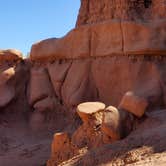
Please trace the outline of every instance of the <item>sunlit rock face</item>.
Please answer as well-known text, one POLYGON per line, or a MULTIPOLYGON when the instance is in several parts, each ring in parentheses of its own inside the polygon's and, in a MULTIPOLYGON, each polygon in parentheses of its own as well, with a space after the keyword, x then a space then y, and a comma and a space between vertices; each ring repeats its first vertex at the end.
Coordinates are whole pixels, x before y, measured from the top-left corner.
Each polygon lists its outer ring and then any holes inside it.
MULTIPOLYGON (((42 95, 47 88, 42 88, 45 82, 49 82, 53 98, 66 108, 73 111, 79 103, 90 101, 101 101, 108 105, 119 106, 121 100, 125 94, 129 91, 135 95, 132 99, 140 99, 151 104, 146 104, 148 110, 159 108, 163 108, 165 104, 165 84, 164 77, 166 48, 165 37, 166 39, 165 5, 164 1, 146 0, 137 1, 121 0, 105 0, 101 1, 97 0, 82 0, 77 21, 76 27, 65 36, 61 38, 52 38, 41 41, 32 45, 30 56, 31 61, 34 63, 33 67, 38 68, 44 68, 45 72, 41 75, 47 75, 47 80, 45 76, 45 81, 37 80, 40 78, 31 74, 31 80, 35 79, 36 85, 42 95)), ((141 116, 144 114, 145 110, 142 111, 134 114, 141 116)), ((36 92, 31 87, 29 94, 36 92)), ((44 98, 50 96, 48 93, 44 98)), ((38 100, 42 106, 42 101, 38 100)), ((32 107, 37 108, 37 107, 32 104, 32 107)), ((131 112, 130 108, 126 108, 131 112)))
MULTIPOLYGON (((64 82, 60 82, 61 92, 61 97, 64 105, 69 108, 75 108, 80 102, 95 101, 101 101, 107 105, 112 105, 118 107, 112 110, 112 106, 105 110, 101 116, 102 122, 98 125, 87 125, 83 120, 83 124, 76 130, 72 136, 72 143, 80 149, 86 146, 90 149, 95 147, 101 147, 104 143, 109 144, 129 134, 134 129, 137 122, 136 118, 141 118, 146 112, 165 108, 165 82, 164 84, 166 45, 165 41, 166 35, 166 25, 165 21, 166 13, 165 14, 166 5, 163 0, 156 1, 154 0, 102 0, 82 0, 76 25, 76 28, 71 31, 65 36, 59 39, 49 39, 33 45, 31 51, 31 58, 35 61, 41 62, 47 57, 48 62, 53 64, 58 61, 60 66, 65 66, 66 62, 71 63, 66 72, 66 78, 64 82)), ((85 158, 84 165, 96 165, 90 160, 86 161, 85 158)), ((91 123, 94 118, 90 118, 91 123)), ((94 157, 86 156, 91 159, 94 157)), ((92 107, 87 111, 91 111, 92 107)), ((108 159, 103 159, 104 162, 108 159)), ((53 69, 56 71, 56 67, 53 69)))
POLYGON ((76 27, 72 30, 65 36, 62 38, 57 39, 57 38, 48 39, 40 42, 33 45, 31 51, 31 59, 36 60, 41 60, 68 59, 87 58, 92 57, 118 55, 160 55, 165 55, 166 21, 165 22, 166 14, 166 5, 164 0, 106 0, 101 1, 99 0, 82 0, 81 5, 78 16, 76 27))
POLYGON ((102 22, 110 20, 133 21, 141 21, 154 20, 163 19, 166 17, 165 8, 165 4, 164 0, 131 0, 102 0, 104 1, 96 0, 82 0, 81 2, 81 6, 78 17, 77 24, 75 25, 79 26, 87 24, 90 24, 102 22))

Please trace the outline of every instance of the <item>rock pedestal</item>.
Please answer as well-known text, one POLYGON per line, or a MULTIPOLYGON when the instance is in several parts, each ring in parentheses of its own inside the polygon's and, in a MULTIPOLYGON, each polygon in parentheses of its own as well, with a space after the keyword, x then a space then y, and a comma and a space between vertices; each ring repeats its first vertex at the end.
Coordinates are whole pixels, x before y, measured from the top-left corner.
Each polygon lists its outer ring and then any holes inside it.
POLYGON ((78 154, 78 150, 71 142, 69 137, 67 133, 61 132, 63 133, 55 133, 54 136, 52 143, 51 149, 52 153, 51 151, 51 157, 49 161, 48 159, 47 166, 53 166, 57 165, 63 161, 67 160, 74 156, 74 155, 78 154))
POLYGON ((105 104, 100 102, 84 102, 86 103, 82 103, 77 106, 77 112, 83 122, 83 123, 74 133, 72 137, 72 142, 80 148, 85 147, 91 148, 93 147, 97 147, 103 144, 102 137, 102 133, 100 129, 101 127, 103 112, 105 108, 105 104))

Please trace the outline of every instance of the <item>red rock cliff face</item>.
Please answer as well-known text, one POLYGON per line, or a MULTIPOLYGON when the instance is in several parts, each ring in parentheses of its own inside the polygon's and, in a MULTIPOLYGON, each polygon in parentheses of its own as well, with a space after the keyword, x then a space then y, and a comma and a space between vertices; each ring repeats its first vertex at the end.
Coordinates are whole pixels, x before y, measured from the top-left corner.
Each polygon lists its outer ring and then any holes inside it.
MULTIPOLYGON (((22 59, 19 52, 10 50, 0 51, 0 107, 2 111, 0 115, 0 133, 4 134, 4 130, 10 131, 5 136, 10 143, 9 137, 13 137, 23 142, 27 147, 31 142, 35 146, 25 150, 24 145, 22 148, 24 160, 20 160, 20 150, 17 151, 18 156, 14 155, 8 156, 14 158, 16 165, 24 164, 25 165, 42 165, 48 159, 49 149, 46 150, 42 147, 48 147, 49 140, 44 131, 59 132, 63 133, 55 134, 55 138, 52 144, 52 154, 48 164, 50 166, 56 165, 74 156, 79 154, 80 148, 86 148, 93 149, 121 138, 121 130, 125 128, 128 134, 134 126, 133 121, 147 118, 139 119, 147 112, 151 112, 156 110, 165 109, 166 103, 166 14, 166 5, 164 0, 82 0, 76 27, 65 36, 61 38, 52 38, 41 41, 32 45, 31 51, 29 59, 22 59), (98 101, 102 102, 107 106, 112 105, 119 108, 108 107, 100 109, 95 106, 96 112, 85 114, 86 120, 80 116, 83 122, 82 126, 80 120, 76 114, 77 105, 88 101, 98 101), (44 139, 43 146, 36 146, 33 141, 29 141, 28 135, 33 135, 37 144, 39 139, 36 135, 38 131, 44 134, 43 139, 44 139), (5 118, 9 120, 7 124, 12 124, 12 128, 5 127, 5 118), (18 126, 21 126, 20 131, 24 131, 23 138, 18 131, 18 126), (39 162, 34 154, 34 152, 40 150, 38 156, 39 162), (11 135, 11 129, 15 131, 15 135, 11 135), (27 131, 30 127, 31 131, 27 131)), ((157 142, 154 147, 160 152, 161 147, 155 130, 147 134, 147 129, 143 133, 138 130, 138 134, 131 136, 131 140, 127 138, 126 151, 143 145, 152 146, 157 142), (143 138, 147 140, 147 136, 155 139, 145 142, 147 141, 140 142, 143 138), (127 147, 132 144, 130 148, 127 147)), ((83 165, 95 165, 102 164, 107 160, 112 160, 112 157, 102 159, 94 162, 94 156, 89 156, 90 160, 83 159, 83 165)), ((153 128, 158 127, 164 131, 160 125, 165 125, 165 122, 160 115, 158 120, 151 119, 154 123, 153 128)), ((123 150, 123 142, 120 142, 118 147, 115 143, 112 147, 118 148, 116 156, 123 150)), ((7 159, 0 155, 0 159, 4 165, 11 165, 7 159)), ((166 135, 158 131, 159 137, 165 140, 166 135)), ((0 152, 5 149, 0 144, 0 152)), ((162 142, 163 149, 165 150, 165 143, 162 142)), ((101 148, 101 155, 106 150, 104 147, 104 151, 101 148)), ((152 124, 147 122, 149 129, 152 124)), ((162 116, 165 117, 165 112, 162 112, 162 116)), ((87 112, 91 112, 87 106, 87 112)), ((113 152, 108 152, 111 156, 113 152)))
POLYGON ((81 6, 78 17, 77 24, 75 25, 79 26, 87 24, 97 23, 115 19, 119 20, 136 21, 143 21, 159 19, 164 19, 166 15, 165 8, 165 1, 163 0, 101 0, 82 0, 81 2, 81 6))
POLYGON ((48 63, 47 69, 55 89, 58 96, 65 106, 72 108, 81 102, 89 100, 100 100, 108 104, 110 103, 117 106, 126 91, 138 89, 147 89, 143 87, 152 87, 149 89, 157 89, 154 90, 156 97, 148 97, 152 94, 148 94, 151 90, 146 91, 146 98, 156 99, 161 95, 159 87, 163 87, 163 78, 160 74, 162 70, 160 57, 164 59, 166 54, 165 43, 166 34, 165 9, 166 6, 164 1, 115 1, 96 1, 90 0, 88 1, 82 0, 76 28, 72 30, 65 36, 59 39, 55 38, 45 40, 33 45, 31 51, 31 60, 42 63, 48 63), (60 83, 57 86, 55 72, 60 69, 64 68, 64 73, 57 73, 62 74, 60 83), (90 92, 87 95, 86 91, 90 92))

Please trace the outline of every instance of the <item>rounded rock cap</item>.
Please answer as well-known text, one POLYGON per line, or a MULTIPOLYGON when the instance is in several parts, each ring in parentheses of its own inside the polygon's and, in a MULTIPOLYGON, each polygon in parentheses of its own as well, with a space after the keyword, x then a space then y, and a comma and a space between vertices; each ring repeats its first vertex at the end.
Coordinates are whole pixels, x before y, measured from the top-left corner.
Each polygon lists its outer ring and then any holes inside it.
POLYGON ((85 122, 87 121, 89 116, 96 113, 104 110, 106 106, 105 105, 104 103, 100 102, 84 102, 86 103, 82 103, 77 106, 77 112, 81 119, 85 122))
POLYGON ((13 49, 7 49, 5 50, 0 50, 0 62, 7 61, 15 61, 23 59, 22 54, 19 50, 13 49))
POLYGON ((64 138, 68 138, 68 134, 64 132, 59 132, 54 134, 54 139, 59 139, 57 140, 64 138))

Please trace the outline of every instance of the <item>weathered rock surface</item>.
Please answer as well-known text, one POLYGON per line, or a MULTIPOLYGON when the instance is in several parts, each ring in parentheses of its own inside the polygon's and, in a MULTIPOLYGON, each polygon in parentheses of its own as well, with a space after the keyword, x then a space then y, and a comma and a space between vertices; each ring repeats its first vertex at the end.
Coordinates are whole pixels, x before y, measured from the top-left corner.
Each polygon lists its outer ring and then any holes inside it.
POLYGON ((0 62, 2 62, 9 61, 9 62, 21 60, 22 58, 22 53, 20 51, 13 49, 9 49, 7 50, 0 50, 0 62))
POLYGON ((106 108, 103 114, 102 123, 101 130, 103 130, 103 132, 107 134, 113 141, 118 140, 121 138, 121 129, 120 125, 123 125, 121 121, 120 113, 119 112, 115 107, 111 106, 110 106, 106 108))
POLYGON ((82 103, 77 106, 77 112, 80 117, 84 123, 91 123, 92 119, 93 120, 99 121, 99 125, 101 123, 101 119, 103 118, 100 118, 100 114, 104 111, 105 107, 105 104, 100 102, 85 102, 87 103, 82 103))
POLYGON ((15 71, 14 67, 12 67, 8 68, 8 69, 1 72, 0 77, 0 83, 1 85, 7 83, 8 80, 10 79, 15 75, 15 71))
POLYGON ((96 97, 97 95, 94 83, 92 79, 91 78, 90 67, 91 69, 91 60, 89 59, 82 60, 78 59, 78 60, 73 61, 71 66, 69 69, 63 84, 62 87, 61 93, 62 95, 62 99, 65 105, 71 108, 72 107, 76 107, 79 103, 87 101, 93 101, 98 97, 96 97))
POLYGON ((51 83, 50 85, 48 74, 45 68, 40 68, 40 67, 38 68, 32 68, 31 70, 30 83, 29 90, 30 88, 29 97, 29 101, 30 105, 32 105, 36 102, 43 99, 48 97, 51 96, 52 92, 51 87, 51 83))
POLYGON ((8 49, 10 50, 0 50, 0 107, 4 107, 14 99, 16 93, 15 91, 15 87, 13 83, 14 78, 16 75, 16 69, 15 64, 22 60, 22 53, 20 51, 12 49, 8 49))
MULTIPOLYGON (((22 59, 21 52, 14 50, 0 50, 0 105, 1 109, 0 120, 0 160, 2 164, 7 166, 15 163, 15 165, 44 165, 48 159, 50 151, 48 148, 52 136, 47 136, 62 131, 62 134, 55 135, 52 146, 52 154, 50 159, 47 164, 51 166, 59 164, 65 160, 73 161, 77 165, 94 165, 115 164, 120 165, 133 164, 139 162, 149 161, 153 163, 150 159, 157 152, 160 160, 165 147, 165 113, 160 109, 165 109, 166 103, 166 61, 165 57, 166 53, 166 25, 165 21, 166 15, 166 5, 164 0, 102 0, 82 0, 76 27, 65 36, 61 38, 55 38, 49 39, 33 44, 29 59, 22 59), (93 105, 93 108, 89 107, 82 110, 79 105, 77 111, 80 117, 76 114, 76 106, 83 102, 94 102, 96 101, 104 102, 106 106, 111 105, 115 107, 108 107, 104 111, 104 105, 99 109, 93 105), (83 147, 89 151, 87 154, 81 153, 83 147), (155 113, 152 117, 148 117, 150 112, 155 113), (126 94, 129 90, 132 94, 126 94), (152 146, 154 150, 149 150, 152 146), (76 159, 72 160, 73 155, 76 159), (68 137, 65 133, 69 133, 68 137), (144 149, 143 145, 147 145, 144 149), (123 140, 118 140, 127 137, 123 140)), ((153 161, 161 164, 157 159, 153 161)))
POLYGON ((68 61, 70 62, 63 61, 65 62, 56 61, 56 62, 52 64, 48 64, 48 67, 47 67, 50 78, 54 89, 54 91, 57 97, 60 98, 62 97, 61 90, 62 90, 62 86, 65 80, 67 74, 72 62, 68 61))
POLYGON ((15 69, 12 67, 9 68, 5 70, 0 73, 0 107, 4 107, 5 106, 14 98, 15 94, 15 88, 11 85, 10 84, 10 78, 11 80, 13 76, 14 78, 15 73, 15 69))
POLYGON ((165 124, 166 111, 164 110, 157 111, 149 114, 147 119, 146 119, 139 125, 137 129, 124 139, 113 143, 102 146, 95 150, 93 149, 88 152, 83 152, 82 155, 78 155, 78 156, 67 161, 61 164, 66 166, 68 165, 75 166, 84 165, 88 166, 95 165, 123 165, 121 166, 128 165, 143 165, 160 165, 164 166, 166 162, 166 155, 165 151, 166 147, 165 137, 166 137, 165 127, 166 123, 165 124))
POLYGON ((90 33, 89 28, 83 27, 84 28, 74 29, 66 35, 67 36, 59 39, 55 38, 49 39, 47 39, 33 45, 31 51, 30 56, 32 60, 48 60, 61 59, 65 59, 83 57, 87 57, 89 54, 89 37, 90 33))
POLYGON ((72 143, 76 145, 77 147, 81 148, 86 147, 91 148, 100 146, 104 143, 103 140, 103 134, 100 129, 102 121, 103 113, 105 108, 105 104, 100 102, 84 102, 86 103, 82 103, 77 106, 77 112, 83 122, 83 124, 73 133, 72 138, 72 143))
POLYGON ((135 22, 127 21, 121 22, 117 20, 110 21, 97 24, 88 25, 81 27, 79 27, 73 30, 61 39, 48 39, 40 42, 33 45, 31 49, 31 59, 35 61, 42 61, 44 60, 49 61, 57 59, 70 59, 83 58, 104 56, 108 56, 117 54, 126 55, 146 55, 144 54, 151 55, 165 55, 166 51, 165 47, 166 29, 166 24, 164 19, 157 21, 153 20, 146 22, 135 22))
POLYGON ((77 147, 74 146, 71 142, 69 137, 67 133, 58 133, 54 134, 54 137, 51 148, 52 150, 51 155, 51 159, 47 161, 47 166, 53 166, 57 165, 63 161, 65 161, 78 154, 78 150, 77 147))
POLYGON ((164 0, 155 1, 157 0, 150 1, 148 0, 137 1, 123 0, 110 0, 112 1, 105 0, 101 2, 100 0, 95 1, 93 0, 82 0, 76 28, 71 31, 65 36, 59 39, 48 39, 40 42, 33 45, 31 51, 31 60, 40 60, 67 59, 71 59, 104 56, 117 54, 128 55, 141 55, 145 54, 150 55, 158 55, 156 54, 165 55, 166 53, 166 46, 165 42, 166 34, 166 25, 165 21, 166 15, 165 13, 166 7, 164 0))
POLYGON ((0 107, 4 107, 5 106, 13 99, 15 95, 15 91, 14 88, 6 85, 2 86, 0 88, 0 107))
POLYGON ((135 0, 102 0, 104 1, 96 0, 82 0, 80 9, 77 21, 77 26, 96 23, 104 22, 110 20, 118 19, 124 21, 122 20, 137 21, 143 21, 152 20, 165 19, 166 15, 165 10, 165 1, 163 0, 143 0, 139 1, 135 0))
MULTIPOLYGON (((46 41, 42 41, 32 47, 31 54, 31 58, 35 61, 41 61, 44 57, 38 48, 42 47, 43 51, 50 47, 55 48, 54 54, 48 52, 44 55, 51 61, 65 59, 69 59, 73 62, 68 70, 64 84, 62 82, 62 99, 67 107, 75 107, 79 102, 94 101, 101 101, 109 105, 119 106, 118 109, 109 106, 101 115, 103 121, 95 121, 96 113, 92 114, 90 108, 81 112, 78 105, 77 111, 83 123, 74 133, 72 137, 72 142, 80 148, 87 146, 90 149, 101 147, 104 143, 109 144, 129 134, 137 125, 139 121, 136 117, 142 117, 148 111, 156 110, 165 107, 165 92, 164 69, 166 50, 165 38, 166 33, 165 14, 165 5, 164 1, 132 1, 127 0, 123 1, 105 1, 82 0, 76 28, 61 39, 56 40, 53 47, 51 41, 46 47, 46 41), (72 94, 78 91, 71 88, 68 92, 68 87, 80 87, 78 80, 82 81, 83 76, 85 80, 91 79, 93 87, 93 94, 88 99, 84 92, 90 92, 86 85, 78 94, 79 95, 72 99, 72 94), (72 51, 66 51, 67 49, 60 51, 61 40, 68 41, 70 36, 74 36, 78 43, 82 43, 78 40, 80 39, 83 43, 76 48, 75 54, 70 55, 72 51), (84 34, 81 38, 78 38, 78 33, 84 34), (77 68, 80 68, 80 74, 77 75, 77 68), (79 67, 73 67, 79 61, 79 67), (84 53, 77 51, 84 50, 84 53), (132 91, 129 95, 128 91, 132 91), (86 77, 89 74, 89 78, 86 77)), ((88 161, 88 153, 86 158, 81 161, 82 165, 91 165, 102 164, 105 162, 105 158, 100 162, 91 162, 92 156, 88 161)), ((64 44, 69 48, 74 48, 72 41, 64 44)), ((81 164, 79 160, 78 165, 81 164)))
POLYGON ((142 117, 145 112, 148 105, 148 103, 146 99, 144 98, 142 98, 136 95, 132 92, 127 92, 122 99, 120 104, 119 107, 120 108, 130 112, 134 114, 135 116, 142 117))

